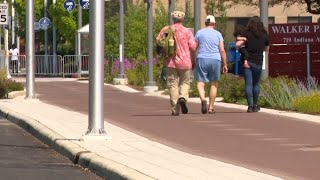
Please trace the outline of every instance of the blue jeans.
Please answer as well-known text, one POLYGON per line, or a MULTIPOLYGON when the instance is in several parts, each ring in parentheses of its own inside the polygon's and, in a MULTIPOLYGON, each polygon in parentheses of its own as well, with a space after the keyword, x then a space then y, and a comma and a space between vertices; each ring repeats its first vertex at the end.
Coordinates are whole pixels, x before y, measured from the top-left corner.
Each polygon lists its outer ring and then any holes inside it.
POLYGON ((250 69, 244 68, 245 87, 245 93, 248 105, 248 106, 257 105, 260 91, 260 83, 262 68, 262 66, 254 64, 249 62, 250 69))

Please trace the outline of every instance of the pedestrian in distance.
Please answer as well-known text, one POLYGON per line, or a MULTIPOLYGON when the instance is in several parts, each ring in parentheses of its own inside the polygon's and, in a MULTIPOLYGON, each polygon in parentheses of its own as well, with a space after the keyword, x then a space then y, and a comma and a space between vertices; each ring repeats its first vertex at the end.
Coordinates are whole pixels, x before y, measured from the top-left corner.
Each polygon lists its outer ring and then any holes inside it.
POLYGON ((10 51, 9 49, 9 53, 11 56, 11 61, 10 61, 12 73, 15 74, 13 73, 18 73, 19 69, 19 61, 18 59, 19 51, 15 44, 12 44, 10 51))
POLYGON ((180 109, 183 114, 188 114, 187 101, 189 97, 190 83, 192 65, 191 54, 194 54, 196 47, 196 43, 193 35, 190 29, 187 28, 182 25, 183 21, 184 21, 185 13, 180 11, 174 11, 171 15, 174 24, 170 26, 166 26, 161 30, 156 39, 159 41, 165 36, 170 28, 173 32, 173 38, 168 42, 174 47, 174 51, 168 50, 175 53, 165 56, 164 65, 166 69, 166 74, 167 86, 169 90, 170 95, 171 113, 174 116, 178 116, 180 112, 180 109))
POLYGON ((201 102, 201 112, 204 114, 208 113, 212 114, 215 113, 214 106, 215 99, 217 94, 217 90, 218 82, 220 78, 221 66, 221 60, 223 64, 223 73, 227 73, 228 71, 226 53, 224 46, 224 41, 222 35, 219 31, 215 30, 216 21, 214 16, 208 15, 205 19, 205 23, 206 27, 198 31, 195 36, 198 48, 195 66, 195 79, 197 82, 197 87, 201 102), (210 86, 209 101, 209 106, 207 109, 207 102, 205 98, 205 86, 208 82, 210 86))
POLYGON ((259 108, 258 102, 260 90, 260 82, 262 70, 263 58, 263 53, 268 50, 269 42, 268 34, 264 26, 259 17, 255 16, 249 20, 246 29, 241 36, 245 38, 245 40, 240 40, 236 42, 236 46, 239 48, 244 44, 249 54, 248 61, 248 67, 244 67, 245 91, 248 107, 247 112, 251 113, 252 112, 256 112, 260 111, 260 106, 259 108))

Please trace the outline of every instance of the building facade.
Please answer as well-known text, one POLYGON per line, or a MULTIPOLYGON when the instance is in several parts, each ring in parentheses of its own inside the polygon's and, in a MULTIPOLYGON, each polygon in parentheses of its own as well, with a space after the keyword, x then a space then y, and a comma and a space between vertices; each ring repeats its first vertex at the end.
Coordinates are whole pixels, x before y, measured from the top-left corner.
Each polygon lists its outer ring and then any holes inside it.
MULTIPOLYGON (((311 14, 306 11, 308 5, 304 4, 297 4, 286 8, 282 5, 278 5, 273 7, 270 7, 268 12, 269 14, 269 23, 309 23, 318 21, 319 15, 315 15, 311 14)), ((237 24, 246 25, 248 22, 250 17, 255 16, 259 16, 260 12, 259 7, 252 7, 240 5, 237 5, 227 10, 227 16, 228 18, 226 38, 229 41, 233 39, 232 35, 234 28, 237 24)), ((188 1, 190 5, 190 10, 193 11, 194 0, 176 0, 175 5, 176 9, 185 11, 187 3, 188 1)), ((201 22, 204 22, 204 19, 207 15, 205 10, 206 4, 204 1, 200 0, 201 2, 201 22)), ((169 0, 162 0, 162 2, 167 8, 169 0)), ((201 23, 201 26, 204 27, 204 23, 201 23)), ((156 1, 154 5, 156 6, 156 1)), ((216 19, 219 20, 219 17, 216 19)), ((218 15, 213 15, 216 16, 218 15)))

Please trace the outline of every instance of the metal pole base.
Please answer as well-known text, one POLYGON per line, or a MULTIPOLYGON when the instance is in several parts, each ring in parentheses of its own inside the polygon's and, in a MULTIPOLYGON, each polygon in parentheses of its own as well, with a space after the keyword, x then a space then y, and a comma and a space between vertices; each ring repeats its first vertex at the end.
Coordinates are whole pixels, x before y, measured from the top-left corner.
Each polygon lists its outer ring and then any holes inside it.
POLYGON ((113 85, 127 85, 128 83, 128 79, 126 78, 114 78, 113 81, 113 85))
POLYGON ((23 101, 23 102, 27 103, 40 102, 40 100, 35 97, 25 97, 23 101))
POLYGON ((107 135, 106 131, 103 129, 88 129, 85 135, 80 138, 81 141, 92 141, 107 140, 111 140, 112 138, 112 137, 107 135))
POLYGON ((107 134, 105 130, 103 129, 88 129, 85 134, 88 135, 98 135, 96 136, 101 135, 106 135, 107 134))
POLYGON ((148 81, 144 87, 144 92, 150 93, 148 92, 154 92, 159 90, 159 88, 160 87, 156 86, 156 82, 152 81, 148 81))
POLYGON ((98 136, 94 135, 85 135, 81 137, 80 140, 81 141, 100 141, 111 140, 112 138, 113 137, 105 135, 101 136, 103 135, 98 136))

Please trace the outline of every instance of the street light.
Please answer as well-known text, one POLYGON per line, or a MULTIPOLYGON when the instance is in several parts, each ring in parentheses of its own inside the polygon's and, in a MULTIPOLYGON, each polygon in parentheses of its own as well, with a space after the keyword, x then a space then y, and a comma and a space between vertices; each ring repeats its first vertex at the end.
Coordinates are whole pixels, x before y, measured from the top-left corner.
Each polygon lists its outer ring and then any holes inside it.
POLYGON ((147 80, 144 87, 144 91, 147 92, 154 92, 158 90, 158 86, 156 86, 156 83, 153 78, 153 14, 152 1, 154 0, 148 0, 144 1, 147 3, 147 55, 148 73, 148 82, 147 80))
MULTIPOLYGON (((268 1, 264 0, 260 0, 260 16, 261 20, 266 28, 266 30, 268 30, 268 26, 269 22, 268 17, 268 1)), ((262 72, 262 78, 264 79, 268 77, 269 73, 269 69, 268 54, 266 51, 264 54, 264 60, 262 72)))
POLYGON ((104 1, 98 0, 92 0, 90 6, 90 24, 89 28, 90 34, 90 46, 89 83, 89 125, 87 130, 86 135, 103 136, 107 135, 104 129, 104 110, 103 106, 104 98, 104 67, 103 63, 104 55, 104 36, 105 38, 104 29, 104 1))
POLYGON ((12 22, 12 34, 11 32, 12 39, 12 43, 10 44, 14 44, 15 40, 15 10, 13 4, 14 4, 14 0, 12 0, 12 20, 11 18, 12 22))
POLYGON ((34 0, 26 0, 26 60, 27 64, 26 83, 26 99, 32 99, 36 98, 35 95, 34 87, 35 77, 34 67, 35 49, 35 43, 34 36, 35 38, 34 31, 34 0))
POLYGON ((171 17, 171 14, 174 10, 175 4, 175 0, 169 0, 169 16, 168 14, 169 20, 169 24, 172 25, 173 23, 173 21, 171 17))
MULTIPOLYGON (((53 54, 55 57, 56 53, 56 28, 55 21, 53 21, 53 29, 52 27, 53 31, 53 46, 52 51, 53 49, 53 54)), ((54 15, 53 17, 55 20, 55 13, 56 9, 55 11, 56 0, 53 0, 54 15)))
POLYGON ((195 35, 197 31, 200 30, 201 25, 200 22, 201 18, 201 14, 200 10, 201 4, 200 0, 194 0, 194 33, 195 35))
POLYGON ((113 80, 113 84, 119 85, 123 85, 127 84, 128 80, 125 74, 124 69, 124 3, 123 1, 125 0, 119 0, 119 43, 119 56, 120 70, 118 75, 116 79, 115 77, 113 80))
MULTIPOLYGON (((9 51, 8 42, 8 28, 5 28, 4 31, 4 41, 5 45, 4 43, 5 51, 5 64, 7 72, 7 79, 11 79, 12 78, 9 71, 9 64, 8 49, 9 51)), ((7 1, 5 0, 4 3, 7 3, 7 1)))

